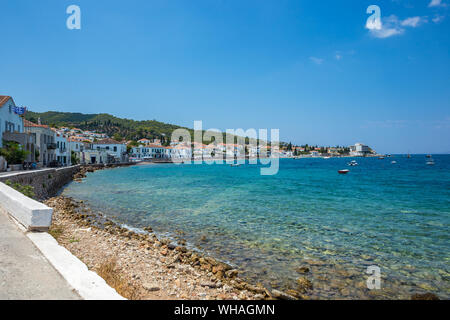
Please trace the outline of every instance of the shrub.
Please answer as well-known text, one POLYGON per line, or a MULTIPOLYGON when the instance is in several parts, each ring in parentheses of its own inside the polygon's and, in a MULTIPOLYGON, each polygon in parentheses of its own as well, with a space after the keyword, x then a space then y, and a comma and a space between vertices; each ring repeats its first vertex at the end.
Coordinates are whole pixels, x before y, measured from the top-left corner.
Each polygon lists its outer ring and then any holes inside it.
POLYGON ((19 183, 16 182, 14 183, 9 180, 8 180, 4 183, 7 185, 20 192, 26 196, 30 198, 34 198, 35 197, 34 188, 33 186, 27 185, 23 185, 19 183))
POLYGON ((22 164, 29 153, 28 151, 22 149, 22 146, 16 142, 7 141, 3 141, 3 143, 4 147, 0 149, 0 155, 4 157, 8 163, 9 164, 22 164))

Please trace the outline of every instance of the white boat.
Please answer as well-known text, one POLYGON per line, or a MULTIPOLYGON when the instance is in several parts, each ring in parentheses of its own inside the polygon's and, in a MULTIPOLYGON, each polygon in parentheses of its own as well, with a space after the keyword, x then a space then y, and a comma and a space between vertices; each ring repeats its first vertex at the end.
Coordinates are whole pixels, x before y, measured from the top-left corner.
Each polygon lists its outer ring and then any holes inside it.
POLYGON ((354 160, 353 160, 349 162, 348 165, 349 166, 356 166, 359 164, 354 160))
POLYGON ((396 164, 398 162, 396 161, 392 161, 391 164, 396 164))
POLYGON ((428 165, 435 165, 435 163, 433 159, 431 158, 430 160, 425 163, 428 165))

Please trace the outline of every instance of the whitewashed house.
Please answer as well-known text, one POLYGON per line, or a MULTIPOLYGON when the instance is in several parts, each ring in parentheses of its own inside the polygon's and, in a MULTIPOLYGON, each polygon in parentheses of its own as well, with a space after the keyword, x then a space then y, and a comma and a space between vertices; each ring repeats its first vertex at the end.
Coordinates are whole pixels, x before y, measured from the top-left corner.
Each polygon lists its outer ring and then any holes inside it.
POLYGON ((168 158, 169 156, 167 152, 165 147, 160 145, 154 144, 147 144, 149 145, 134 147, 132 148, 131 157, 141 160, 159 159, 168 158))
POLYGON ((55 154, 56 159, 61 166, 66 166, 71 165, 71 157, 69 145, 67 138, 64 136, 62 132, 55 131, 55 141, 56 145, 55 154))
POLYGON ((101 140, 92 143, 92 150, 102 151, 102 150, 106 151, 106 153, 114 157, 115 161, 118 162, 124 162, 128 161, 127 156, 127 148, 125 143, 122 143, 109 138, 101 140))
POLYGON ((36 160, 42 165, 46 166, 52 163, 56 159, 55 154, 56 146, 55 139, 55 135, 53 131, 46 125, 38 124, 33 123, 27 120, 23 120, 24 128, 25 132, 31 135, 35 135, 36 146, 36 150, 39 155, 36 160))

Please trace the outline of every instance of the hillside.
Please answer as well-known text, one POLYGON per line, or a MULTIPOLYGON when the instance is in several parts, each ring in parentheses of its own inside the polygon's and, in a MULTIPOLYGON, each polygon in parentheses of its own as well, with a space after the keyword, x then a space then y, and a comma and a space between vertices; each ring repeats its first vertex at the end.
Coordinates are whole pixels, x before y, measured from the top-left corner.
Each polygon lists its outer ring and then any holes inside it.
MULTIPOLYGON (((171 135, 173 131, 179 128, 185 128, 179 126, 165 123, 154 120, 136 121, 137 120, 119 118, 109 114, 88 114, 50 111, 41 113, 33 112, 28 111, 24 117, 28 120, 37 123, 39 117, 42 123, 54 127, 59 127, 63 126, 70 127, 76 127, 85 130, 96 131, 100 133, 105 133, 111 137, 118 139, 137 140, 144 138, 153 139, 160 139, 165 144, 169 144, 171 135)), ((193 129, 186 128, 191 134, 193 140, 193 129)), ((225 132, 223 138, 225 142, 225 132)))

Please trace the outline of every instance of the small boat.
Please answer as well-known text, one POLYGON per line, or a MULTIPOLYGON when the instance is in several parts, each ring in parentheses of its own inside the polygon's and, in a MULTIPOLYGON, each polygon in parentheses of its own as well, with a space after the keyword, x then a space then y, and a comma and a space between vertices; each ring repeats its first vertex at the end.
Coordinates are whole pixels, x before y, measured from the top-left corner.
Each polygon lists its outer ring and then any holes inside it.
POLYGON ((379 156, 378 159, 385 159, 385 157, 383 156, 379 156))
POLYGON ((426 158, 432 158, 432 156, 430 155, 426 155, 426 158))
POLYGON ((322 158, 324 159, 330 159, 332 157, 326 156, 324 157, 322 158))
POLYGON ((338 170, 338 173, 341 174, 346 174, 350 171, 348 169, 344 169, 342 170, 338 170))
POLYGON ((411 155, 409 154, 408 153, 407 158, 411 158, 411 155))
POLYGON ((241 165, 239 164, 232 164, 229 166, 234 167, 238 167, 241 165))
POLYGON ((428 165, 435 165, 435 163, 433 159, 431 158, 430 160, 425 163, 428 165))
POLYGON ((392 161, 391 164, 396 164, 398 162, 396 161, 392 161))
POLYGON ((347 166, 356 166, 359 164, 354 160, 353 160, 347 164, 349 165, 347 166))

